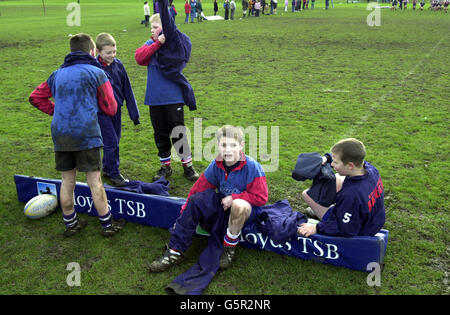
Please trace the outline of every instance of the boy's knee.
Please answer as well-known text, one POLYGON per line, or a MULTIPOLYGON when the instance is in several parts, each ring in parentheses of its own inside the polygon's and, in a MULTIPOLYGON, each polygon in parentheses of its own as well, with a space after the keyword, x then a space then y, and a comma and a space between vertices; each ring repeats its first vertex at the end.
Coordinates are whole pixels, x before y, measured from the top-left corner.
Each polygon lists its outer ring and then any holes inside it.
POLYGON ((76 180, 74 179, 62 179, 62 185, 64 185, 64 187, 68 190, 72 190, 74 189, 76 184, 76 180))
POLYGON ((302 193, 302 197, 305 202, 307 198, 308 200, 309 195, 306 193, 310 190, 308 189, 304 190, 302 193))
POLYGON ((236 199, 234 200, 233 200, 231 208, 231 213, 233 217, 246 217, 250 215, 251 209, 251 205, 246 201, 242 199, 236 199))
POLYGON ((100 172, 98 171, 94 171, 96 172, 87 172, 86 176, 86 180, 89 187, 92 189, 103 187, 103 183, 101 179, 100 172))

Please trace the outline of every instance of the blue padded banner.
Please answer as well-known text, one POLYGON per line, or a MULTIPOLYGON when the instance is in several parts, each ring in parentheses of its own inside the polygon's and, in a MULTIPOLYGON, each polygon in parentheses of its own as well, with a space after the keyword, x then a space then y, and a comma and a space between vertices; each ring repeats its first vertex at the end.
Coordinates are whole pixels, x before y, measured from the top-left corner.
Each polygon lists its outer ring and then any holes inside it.
MULTIPOLYGON (((383 265, 388 239, 389 231, 384 229, 374 236, 342 237, 331 237, 317 234, 307 238, 298 235, 286 242, 280 243, 275 242, 266 235, 260 231, 256 222, 250 222, 243 228, 240 238, 240 245, 250 248, 269 251, 298 258, 320 262, 362 271, 372 271, 367 269, 368 264, 374 262, 383 265)), ((179 214, 181 207, 185 202, 186 198, 171 197, 129 192, 110 187, 105 187, 110 209, 115 218, 123 218, 130 222, 167 229, 173 225, 179 214)), ((18 175, 14 176, 19 201, 26 203, 30 199, 39 194, 50 193, 58 196, 61 184, 60 180, 18 175)), ((80 213, 85 213, 96 216, 97 214, 94 206, 89 187, 84 183, 77 182, 75 190, 75 210, 80 213)), ((208 235, 199 229, 199 234, 208 235)))

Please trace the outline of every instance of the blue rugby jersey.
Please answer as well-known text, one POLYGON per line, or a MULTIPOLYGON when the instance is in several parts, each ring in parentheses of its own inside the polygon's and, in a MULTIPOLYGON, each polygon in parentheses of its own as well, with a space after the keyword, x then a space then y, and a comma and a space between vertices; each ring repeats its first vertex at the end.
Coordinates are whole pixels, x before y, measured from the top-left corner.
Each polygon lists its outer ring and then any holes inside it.
POLYGON ((353 236, 372 236, 379 232, 385 222, 384 194, 384 190, 380 175, 377 169, 369 163, 365 161, 364 166, 367 172, 361 176, 347 176, 344 181, 341 189, 336 195, 336 201, 335 205, 331 207, 326 214, 327 218, 321 221, 317 224, 317 233, 332 236, 342 236, 346 237, 353 236))
MULTIPOLYGON (((148 65, 147 78, 147 82, 145 98, 144 103, 146 105, 157 105, 180 104, 184 104, 184 100, 182 90, 180 85, 174 81, 167 79, 160 69, 159 63, 156 58, 150 58, 150 61, 148 65)), ((151 39, 145 43, 146 47, 151 45, 155 42, 151 39)))
POLYGON ((66 56, 64 65, 50 75, 47 81, 38 86, 31 94, 29 100, 31 104, 46 113, 53 116, 51 127, 52 136, 55 151, 77 151, 90 149, 103 146, 102 138, 97 118, 97 114, 100 110, 111 117, 117 112, 117 104, 114 97, 111 85, 104 71, 92 64, 96 59, 86 53, 80 52, 73 52, 66 56), (54 97, 55 102, 50 101, 50 97, 54 97))
POLYGON ((186 202, 183 206, 181 212, 183 212, 188 202, 190 197, 198 192, 202 192, 208 189, 215 189, 224 196, 232 196, 233 199, 242 199, 247 201, 253 206, 261 206, 265 205, 268 199, 268 190, 265 173, 262 167, 258 162, 242 153, 242 157, 239 165, 228 174, 226 172, 222 161, 218 159, 213 160, 193 186, 190 191, 186 202))
POLYGON ((118 107, 123 105, 123 103, 125 100, 130 119, 136 124, 139 123, 139 118, 140 116, 136 101, 128 75, 124 66, 120 59, 114 58, 113 62, 109 66, 103 62, 98 55, 97 58, 103 69, 109 76, 109 77, 117 104, 118 107))

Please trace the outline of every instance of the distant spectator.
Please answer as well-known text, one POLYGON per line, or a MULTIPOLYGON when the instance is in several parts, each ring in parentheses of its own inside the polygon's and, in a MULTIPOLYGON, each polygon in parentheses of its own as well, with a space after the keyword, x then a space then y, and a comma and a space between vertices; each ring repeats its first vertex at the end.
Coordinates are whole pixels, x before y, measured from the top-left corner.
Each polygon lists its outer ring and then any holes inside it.
POLYGON ((255 5, 254 3, 254 7, 255 17, 259 17, 259 14, 261 6, 260 0, 256 0, 255 5))
POLYGON ((243 14, 243 18, 245 18, 247 13, 247 11, 249 4, 248 0, 242 0, 242 6, 243 14))
POLYGON ((198 0, 197 2, 196 11, 197 17, 197 21, 200 22, 203 20, 202 13, 203 11, 202 4, 201 0, 198 0))
POLYGON ((215 17, 218 11, 218 7, 217 0, 214 0, 214 15, 215 17))
POLYGON ((233 20, 234 20, 234 15, 236 7, 235 1, 233 0, 231 0, 230 3, 230 19, 233 20))
POLYGON ((147 1, 145 1, 144 4, 144 20, 140 23, 145 25, 145 27, 149 27, 150 11, 150 9, 147 1))
POLYGON ((190 14, 191 19, 191 23, 194 23, 194 19, 196 16, 196 8, 197 4, 196 0, 190 0, 191 10, 191 16, 190 14))
POLYGON ((229 0, 225 0, 224 4, 223 7, 224 5, 225 15, 224 13, 225 17, 224 16, 225 20, 228 20, 229 19, 229 15, 230 5, 229 0))
POLYGON ((189 2, 189 0, 185 0, 185 5, 184 5, 186 17, 185 20, 186 25, 189 21, 189 16, 191 13, 191 6, 189 2))
POLYGON ((175 6, 172 2, 172 0, 169 5, 169 11, 175 22, 175 16, 176 18, 177 12, 175 6))

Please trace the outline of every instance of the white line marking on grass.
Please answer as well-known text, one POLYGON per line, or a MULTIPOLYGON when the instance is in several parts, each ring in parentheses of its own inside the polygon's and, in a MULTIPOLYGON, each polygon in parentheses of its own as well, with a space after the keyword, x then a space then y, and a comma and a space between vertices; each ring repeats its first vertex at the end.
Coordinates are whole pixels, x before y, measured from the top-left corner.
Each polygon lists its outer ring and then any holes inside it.
POLYGON ((435 49, 443 42, 446 37, 442 37, 440 41, 424 56, 419 63, 415 65, 403 79, 400 83, 393 87, 390 91, 383 95, 377 100, 371 106, 361 118, 360 120, 347 130, 341 138, 345 138, 352 137, 356 129, 362 126, 370 118, 371 114, 375 112, 378 106, 386 100, 386 98, 392 94, 407 81, 410 76, 414 74, 418 67, 422 65, 424 61, 428 59, 435 49))

